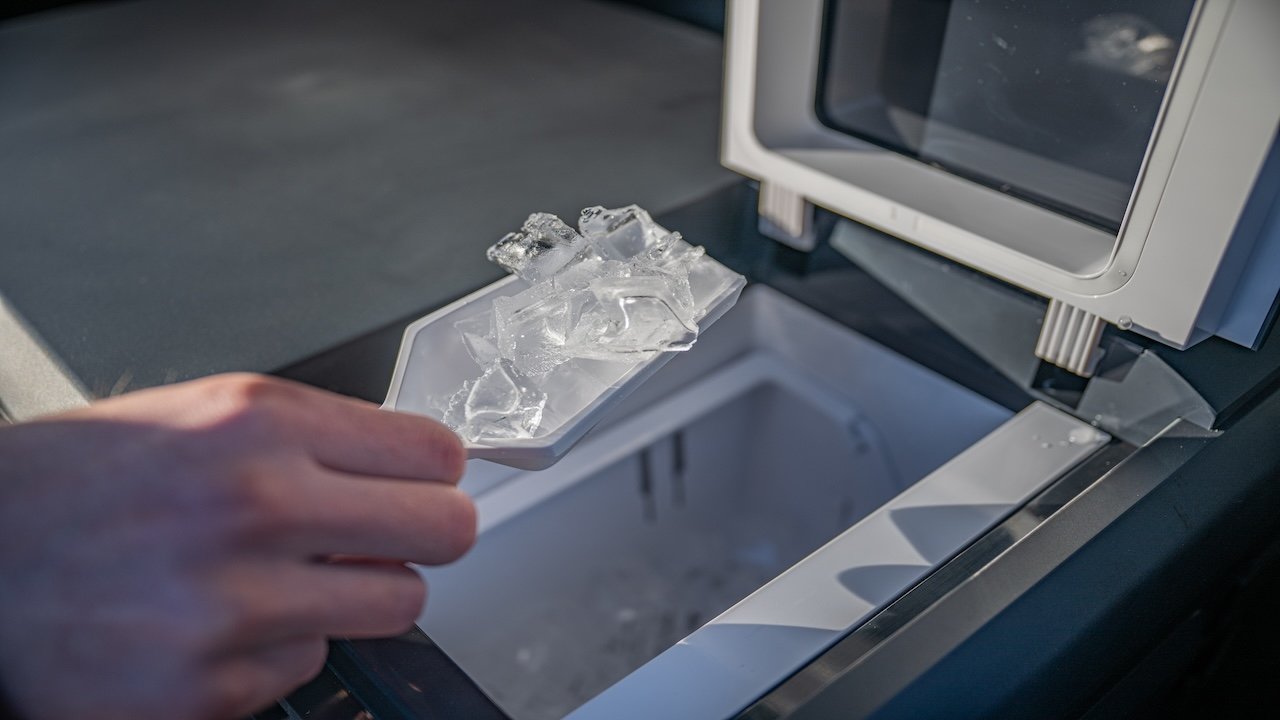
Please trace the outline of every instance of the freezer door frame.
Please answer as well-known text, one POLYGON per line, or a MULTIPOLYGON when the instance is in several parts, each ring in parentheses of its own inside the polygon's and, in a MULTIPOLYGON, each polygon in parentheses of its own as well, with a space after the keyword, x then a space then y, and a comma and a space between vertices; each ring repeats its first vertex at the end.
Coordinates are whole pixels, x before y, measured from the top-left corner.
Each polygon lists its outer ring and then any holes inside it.
MULTIPOLYGON (((824 10, 824 0, 731 0, 726 28, 726 74, 721 161, 729 168, 1006 281, 1182 349, 1216 332, 1230 303, 1230 290, 1244 274, 1260 272, 1249 256, 1260 236, 1268 245, 1280 245, 1280 231, 1235 232, 1280 123, 1280 96, 1270 69, 1280 66, 1280 47, 1273 40, 1280 27, 1280 5, 1268 0, 1201 0, 1194 9, 1156 128, 1118 237, 824 126, 818 119, 815 102, 824 10)), ((1229 339, 1248 345, 1258 337, 1275 294, 1273 288, 1248 330, 1229 339)))

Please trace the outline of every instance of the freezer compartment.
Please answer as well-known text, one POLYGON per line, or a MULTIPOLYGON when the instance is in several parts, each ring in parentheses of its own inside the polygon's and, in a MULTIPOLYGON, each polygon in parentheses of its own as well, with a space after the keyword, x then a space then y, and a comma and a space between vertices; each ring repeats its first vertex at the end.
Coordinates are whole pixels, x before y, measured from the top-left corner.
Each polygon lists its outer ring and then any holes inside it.
POLYGON ((475 462, 466 483, 480 507, 481 535, 475 551, 455 566, 427 570, 431 599, 419 624, 504 710, 518 720, 573 717, 720 717, 740 709, 924 575, 1105 439, 1068 416, 1038 404, 1010 421, 1010 412, 886 350, 768 289, 754 286, 693 351, 673 361, 557 465, 543 472, 522 472, 475 462))

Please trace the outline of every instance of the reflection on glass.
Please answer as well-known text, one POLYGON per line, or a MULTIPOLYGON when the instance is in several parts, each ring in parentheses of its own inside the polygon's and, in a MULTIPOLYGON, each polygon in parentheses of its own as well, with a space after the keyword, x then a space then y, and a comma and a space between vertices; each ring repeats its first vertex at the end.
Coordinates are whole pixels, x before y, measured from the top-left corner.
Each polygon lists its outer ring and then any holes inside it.
POLYGON ((987 0, 829 0, 817 108, 824 124, 1116 233, 1126 210, 1195 0, 1078 0, 1072 3, 987 0))

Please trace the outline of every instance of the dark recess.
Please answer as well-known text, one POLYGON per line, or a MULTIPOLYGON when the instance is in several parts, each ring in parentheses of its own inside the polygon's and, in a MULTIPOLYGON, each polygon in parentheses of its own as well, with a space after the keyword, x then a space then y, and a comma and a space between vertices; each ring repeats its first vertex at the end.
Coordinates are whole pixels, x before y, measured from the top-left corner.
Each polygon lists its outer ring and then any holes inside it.
MULTIPOLYGON (((723 32, 725 15, 725 0, 611 0, 645 8, 652 11, 675 18, 714 32, 723 32)), ((0 21, 11 18, 69 5, 101 4, 113 0, 12 0, 0 7, 0 21)))

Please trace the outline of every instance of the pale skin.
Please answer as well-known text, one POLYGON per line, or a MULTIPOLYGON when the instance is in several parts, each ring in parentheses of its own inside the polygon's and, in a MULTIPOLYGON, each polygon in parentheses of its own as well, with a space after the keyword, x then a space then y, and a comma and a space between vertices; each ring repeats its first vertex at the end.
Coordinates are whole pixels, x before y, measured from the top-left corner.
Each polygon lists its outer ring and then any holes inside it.
POLYGON ((475 508, 458 487, 466 454, 454 433, 429 419, 382 411, 371 405, 287 382, 250 375, 226 375, 127 395, 44 420, 0 428, 0 690, 25 720, 61 718, 232 718, 249 714, 306 681, 323 667, 327 638, 390 636, 410 629, 426 598, 424 582, 403 563, 447 564, 465 553, 475 541, 475 508))

